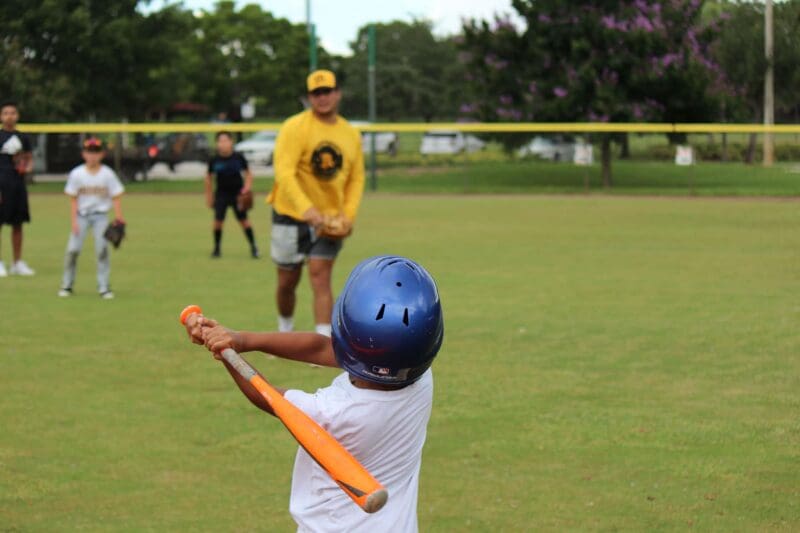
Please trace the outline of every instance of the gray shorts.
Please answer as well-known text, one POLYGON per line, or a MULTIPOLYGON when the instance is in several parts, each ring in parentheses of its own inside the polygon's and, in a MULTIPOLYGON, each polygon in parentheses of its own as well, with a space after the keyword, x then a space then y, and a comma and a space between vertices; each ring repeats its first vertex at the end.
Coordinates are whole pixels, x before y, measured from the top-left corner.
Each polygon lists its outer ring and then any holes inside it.
POLYGON ((279 267, 292 270, 300 266, 309 258, 334 260, 342 247, 342 240, 335 240, 317 236, 313 228, 306 223, 278 213, 273 210, 272 219, 271 242, 271 258, 279 267))

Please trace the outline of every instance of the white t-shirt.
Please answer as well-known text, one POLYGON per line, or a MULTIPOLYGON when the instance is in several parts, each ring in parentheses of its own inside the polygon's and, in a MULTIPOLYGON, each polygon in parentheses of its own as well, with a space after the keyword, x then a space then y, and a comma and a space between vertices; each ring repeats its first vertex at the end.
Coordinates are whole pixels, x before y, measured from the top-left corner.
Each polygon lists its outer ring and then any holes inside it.
POLYGON ((114 171, 106 165, 101 165, 98 171, 93 174, 88 171, 85 164, 82 164, 72 170, 69 175, 65 188, 66 194, 77 198, 79 214, 84 215, 99 213, 107 213, 112 207, 112 198, 118 196, 124 192, 124 188, 114 171))
POLYGON ((298 532, 416 532, 418 487, 422 451, 433 400, 433 376, 429 368, 417 382, 402 389, 389 391, 356 388, 350 383, 348 374, 344 373, 335 378, 331 385, 312 394, 297 390, 287 390, 284 397, 311 417, 343 444, 388 491, 388 502, 376 513, 368 514, 352 501, 316 462, 300 446, 296 456, 291 488, 290 511, 298 526, 298 532))

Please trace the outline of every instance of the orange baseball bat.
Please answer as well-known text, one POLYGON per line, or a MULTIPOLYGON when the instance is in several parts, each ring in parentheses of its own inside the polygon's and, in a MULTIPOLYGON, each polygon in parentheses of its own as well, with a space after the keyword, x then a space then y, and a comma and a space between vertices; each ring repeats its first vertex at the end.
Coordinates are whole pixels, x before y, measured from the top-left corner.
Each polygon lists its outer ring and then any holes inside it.
MULTIPOLYGON (((388 492, 338 441, 301 410, 287 400, 265 380, 233 349, 225 349, 221 355, 239 374, 251 383, 271 406, 275 414, 303 448, 330 476, 355 503, 368 513, 374 513, 384 506, 388 498, 388 492)), ((189 305, 180 313, 180 320, 183 325, 192 314, 202 314, 201 308, 196 305, 189 305)))

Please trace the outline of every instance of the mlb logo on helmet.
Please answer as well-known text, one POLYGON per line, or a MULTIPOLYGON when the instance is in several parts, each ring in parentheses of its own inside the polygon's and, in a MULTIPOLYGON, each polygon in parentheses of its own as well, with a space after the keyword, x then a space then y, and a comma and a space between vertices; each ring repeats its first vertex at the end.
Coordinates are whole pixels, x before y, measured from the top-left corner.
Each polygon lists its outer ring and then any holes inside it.
POLYGON ((346 371, 365 380, 389 385, 409 385, 421 377, 431 365, 442 344, 444 328, 440 298, 434 280, 422 266, 412 260, 398 256, 376 256, 363 261, 353 269, 334 307, 332 318, 332 342, 337 362, 346 371))

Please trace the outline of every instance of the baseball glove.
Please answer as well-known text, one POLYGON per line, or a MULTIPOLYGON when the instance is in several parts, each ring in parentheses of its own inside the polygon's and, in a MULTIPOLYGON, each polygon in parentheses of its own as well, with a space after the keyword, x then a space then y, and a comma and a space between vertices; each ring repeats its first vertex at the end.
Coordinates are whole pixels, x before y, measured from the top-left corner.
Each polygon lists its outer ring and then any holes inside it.
POLYGON ((125 235, 125 229, 126 227, 125 223, 119 220, 115 220, 109 224, 104 233, 104 238, 113 245, 115 249, 119 247, 125 235))
POLYGON ((32 160, 32 152, 19 152, 12 157, 12 158, 15 169, 17 173, 21 176, 25 176, 28 172, 29 165, 32 160))
POLYGON ((239 211, 249 211, 253 206, 253 195, 252 191, 248 191, 237 195, 237 207, 239 211))
POLYGON ((323 224, 318 231, 319 236, 334 239, 342 239, 348 236, 352 232, 352 228, 350 224, 343 215, 325 215, 324 218, 323 224))

